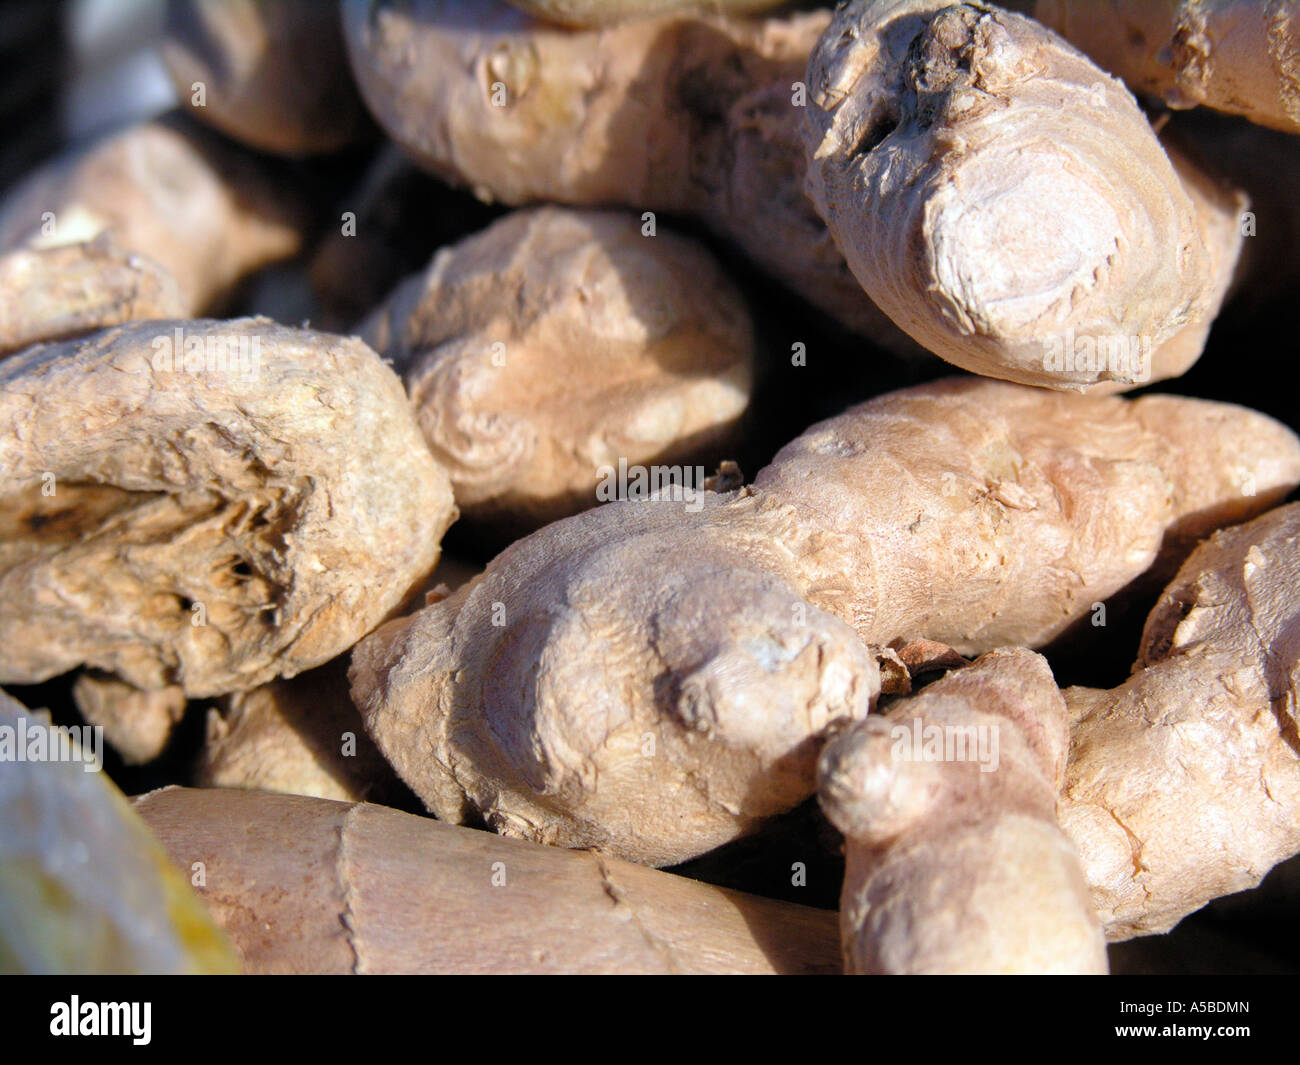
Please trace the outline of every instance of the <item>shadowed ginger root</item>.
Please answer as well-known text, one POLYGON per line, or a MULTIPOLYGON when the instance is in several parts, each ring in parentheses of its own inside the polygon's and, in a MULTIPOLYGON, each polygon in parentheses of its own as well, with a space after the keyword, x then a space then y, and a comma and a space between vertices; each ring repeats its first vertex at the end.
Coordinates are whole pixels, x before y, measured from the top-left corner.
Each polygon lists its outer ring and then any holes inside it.
POLYGON ((377 630, 354 649, 350 675, 354 699, 373 738, 409 787, 443 820, 483 817, 500 832, 562 846, 589 847, 648 864, 674 864, 734 839, 813 794, 817 748, 830 733, 866 715, 880 689, 879 649, 927 637, 970 655, 1006 645, 1043 645, 1154 565, 1175 564, 1210 529, 1260 513, 1300 481, 1300 440, 1273 420, 1233 406, 1173 397, 1085 397, 977 379, 932 383, 878 398, 806 431, 744 490, 612 504, 554 524, 514 544, 454 595, 377 630))
POLYGON ((381 801, 392 798, 400 788, 397 779, 368 736, 348 691, 345 657, 317 669, 222 698, 220 707, 208 711, 205 742, 193 782, 202 787, 240 788, 347 801, 381 801))
POLYGON ((233 321, 163 321, 113 328, 81 342, 36 347, 0 362, 0 640, 0 681, 35 684, 85 664, 144 690, 179 685, 190 698, 241 690, 324 663, 345 650, 398 607, 435 568, 440 537, 455 516, 449 484, 421 439, 399 379, 360 341, 279 326, 265 318, 233 321))
POLYGON ((603 467, 713 461, 748 402, 754 357, 753 329, 743 299, 702 246, 666 231, 646 238, 635 215, 539 208, 512 213, 474 237, 438 253, 425 273, 401 285, 360 329, 361 336, 404 375, 420 427, 437 460, 449 471, 457 503, 467 517, 502 527, 527 530, 595 505, 603 467))
POLYGON ((308 268, 315 324, 326 331, 351 332, 390 295, 400 282, 425 269, 434 250, 456 242, 488 226, 499 212, 464 193, 449 190, 446 185, 413 164, 398 146, 386 141, 376 152, 362 174, 338 198, 335 205, 346 223, 355 218, 355 227, 345 224, 325 230, 311 252, 308 268))
MULTIPOLYGON (((1216 168, 1204 165, 1197 154, 1182 146, 1180 141, 1162 131, 1161 143, 1195 211, 1197 230, 1206 251, 1210 280, 1206 302, 1200 314, 1162 343, 1150 348, 1150 368, 1143 375, 1148 382, 1180 377, 1190 369, 1201 356, 1214 321, 1245 272, 1243 219, 1251 205, 1250 196, 1216 168)), ((1116 379, 1089 387, 1089 391, 1108 392, 1125 390, 1130 386, 1116 379)), ((1148 348, 1143 338, 1137 337, 1139 359, 1146 360, 1148 348)), ((1107 355, 1100 345, 1094 345, 1096 356, 1107 355)), ((1133 340, 1129 339, 1129 352, 1133 351, 1133 340)))
POLYGON ((1073 687, 1064 692, 1072 717, 1071 751, 1061 810, 1062 823, 1081 851, 1094 901, 1112 940, 1165 931, 1213 898, 1254 887, 1275 864, 1300 851, 1300 742, 1297 738, 1297 699, 1300 683, 1300 504, 1292 504, 1215 535, 1189 556, 1147 620, 1132 678, 1113 691, 1073 687))
POLYGON ((249 973, 833 973, 839 969, 834 913, 749 895, 602 857, 513 841, 372 805, 246 792, 170 788, 139 798, 135 808, 183 869, 203 860, 207 884, 202 895, 212 915, 236 944, 249 973))
POLYGON ((805 140, 809 155, 808 190, 853 271, 875 303, 919 343, 948 361, 979 374, 1054 388, 1082 388, 1098 382, 1142 383, 1145 374, 1130 341, 1157 347, 1207 314, 1214 299, 1214 274, 1193 204, 1137 104, 1123 86, 1033 20, 980 3, 950 4, 945 0, 855 0, 840 7, 809 61, 805 140), (1094 356, 1080 359, 1078 342, 1092 346, 1094 356))
POLYGON ((508 0, 513 6, 533 16, 566 25, 579 27, 604 25, 631 19, 685 12, 698 12, 741 15, 754 13, 780 5, 786 0, 508 0))
POLYGON ((176 724, 184 717, 188 704, 184 689, 175 685, 143 690, 110 674, 87 669, 77 677, 72 688, 72 697, 79 713, 87 723, 103 727, 106 740, 128 765, 145 764, 160 756, 166 748, 176 724))
POLYGON ((1056 820, 1056 809, 1069 743, 1067 709, 1044 658, 1021 648, 987 653, 970 666, 951 672, 913 697, 897 701, 886 715, 872 715, 829 743, 819 764, 819 797, 826 815, 846 836, 847 865, 841 904, 841 930, 846 971, 853 973, 1106 973, 1105 942, 1089 897, 1078 854, 1056 820))
POLYGON ((175 0, 167 5, 166 33, 161 51, 181 104, 193 117, 258 150, 289 155, 333 152, 365 139, 372 127, 353 81, 344 73, 347 61, 336 4, 310 0, 175 0))
POLYGON ((1300 133, 1300 2, 1293 0, 1088 0, 1039 0, 1034 9, 1035 17, 1089 55, 1099 65, 1126 81, 1135 92, 1157 96, 1172 108, 1208 107, 1244 117, 1255 123, 1293 133, 1300 133))

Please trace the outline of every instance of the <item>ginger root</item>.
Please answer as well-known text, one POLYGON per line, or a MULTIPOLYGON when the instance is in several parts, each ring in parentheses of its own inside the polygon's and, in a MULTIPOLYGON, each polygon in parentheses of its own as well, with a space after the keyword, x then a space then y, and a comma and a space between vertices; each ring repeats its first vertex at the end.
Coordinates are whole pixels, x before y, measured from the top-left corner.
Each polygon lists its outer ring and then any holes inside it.
POLYGON ((702 12, 743 15, 778 6, 786 0, 508 0, 512 5, 533 16, 569 26, 582 27, 600 26, 627 20, 683 12, 702 12))
POLYGON ((19 249, 0 256, 0 357, 36 343, 70 338, 129 321, 183 316, 186 310, 175 280, 162 266, 142 256, 117 249, 106 233, 90 242, 31 250, 19 249))
POLYGON ((886 715, 873 715, 827 745, 818 768, 821 807, 846 837, 847 862, 840 917, 846 971, 853 973, 1106 973, 1105 942, 1087 890, 1078 853, 1056 820, 1057 796, 1064 777, 1069 735, 1066 706, 1044 659, 1028 650, 1006 649, 993 652, 931 684, 918 695, 898 701, 886 715))
POLYGON ((1105 0, 1037 0, 1034 17, 1063 36, 1102 67, 1125 80, 1134 91, 1159 97, 1171 108, 1188 108, 1200 105, 1244 117, 1253 122, 1287 132, 1300 133, 1300 3, 1291 0, 1105 0))
POLYGON ((529 18, 502 0, 417 0, 400 6, 345 0, 342 13, 350 57, 363 96, 382 127, 422 168, 483 198, 514 205, 542 202, 693 215, 744 250, 760 267, 848 328, 892 350, 914 355, 920 350, 866 297, 803 191, 804 160, 799 127, 802 108, 795 104, 810 51, 829 20, 826 11, 752 20, 681 14, 574 31, 529 18))
POLYGON ((1042 646, 1153 566, 1176 562, 1208 530, 1259 513, 1300 482, 1300 440, 1272 420, 1229 405, 1154 395, 1136 401, 1055 393, 980 379, 941 381, 880 397, 806 431, 741 491, 611 504, 546 527, 510 547, 456 594, 378 629, 353 650, 352 693, 372 736, 404 781, 443 820, 482 816, 499 832, 562 846, 590 847, 646 864, 672 864, 727 842, 813 794, 816 750, 829 733, 866 715, 882 685, 875 655, 898 641, 931 638, 969 655, 1011 644, 1042 646))
POLYGON ((372 127, 353 80, 340 74, 347 61, 336 5, 312 0, 172 0, 167 5, 166 32, 161 51, 181 104, 191 116, 256 149, 280 154, 297 155, 333 152, 365 139, 372 127))
POLYGON ((808 191, 852 269, 874 302, 914 339, 947 360, 979 374, 1054 388, 1081 388, 1100 382, 1143 383, 1151 378, 1150 352, 1188 325, 1208 318, 1217 282, 1193 204, 1141 111, 1125 88, 1033 20, 980 3, 949 4, 948 0, 855 0, 840 7, 809 60, 805 142, 809 154, 808 191))
POLYGON ((404 602, 435 567, 441 535, 455 517, 449 483, 421 440, 400 382, 374 353, 356 340, 285 328, 263 318, 232 321, 145 322, 107 330, 83 341, 33 347, 0 363, 0 646, 0 682, 37 683, 86 664, 147 691, 177 685, 191 698, 242 690, 319 665, 342 652, 404 602))
POLYGON ((302 247, 307 223, 301 205, 255 160, 203 130, 173 118, 141 124, 101 139, 86 149, 54 160, 25 179, 0 203, 0 252, 30 251, 88 242, 105 233, 116 247, 159 264, 176 281, 185 318, 209 312, 230 295, 236 283, 261 267, 293 257, 302 247))
POLYGON ((184 689, 175 685, 143 690, 113 675, 87 669, 79 675, 73 684, 72 697, 79 713, 88 724, 102 726, 107 741, 128 765, 146 764, 160 756, 166 748, 175 726, 184 717, 188 704, 184 689))
POLYGON ((1291 504, 1213 536, 1188 558, 1147 620, 1132 678, 1116 689, 1069 688, 1064 692, 1072 717, 1071 750, 1061 808, 1061 822, 1081 852, 1094 901, 1112 940, 1165 931, 1213 898, 1255 886, 1276 863, 1300 851, 1300 746, 1297 736, 1297 701, 1300 685, 1300 504, 1291 504))
POLYGON ((267 791, 345 801, 391 801, 401 789, 396 777, 367 735, 348 691, 345 657, 317 669, 222 698, 220 706, 208 711, 206 740, 193 781, 199 786, 267 791))
POLYGON ((834 913, 744 894, 594 855, 544 848, 369 805, 247 792, 169 788, 137 799, 136 809, 182 868, 205 862, 207 907, 237 946, 249 973, 832 973, 838 969, 834 913))
MULTIPOLYGON (((1087 173, 1115 205, 1112 229, 1095 237, 1123 244, 1097 293, 1051 328, 1057 344, 1026 326, 1016 348, 1006 337, 954 343, 948 327, 917 332, 890 302, 874 303, 860 264, 887 271, 880 249, 915 239, 904 210, 880 211, 845 197, 830 233, 805 192, 804 114, 816 111, 805 84, 810 53, 837 40, 825 12, 749 20, 683 14, 570 31, 525 18, 496 0, 475 3, 419 1, 399 8, 345 2, 345 26, 357 79, 379 122, 426 170, 511 205, 542 201, 691 214, 741 248, 760 267, 854 332, 897 353, 916 356, 923 348, 984 375, 1070 389, 1102 383, 1103 392, 1176 376, 1198 357, 1241 243, 1223 198, 1185 193, 1178 181, 1202 181, 1186 161, 1176 176, 1145 119, 1122 87, 1040 28, 1033 37, 1047 54, 1067 57, 1096 111, 1119 107, 1106 120, 1077 119, 1087 173), (880 214, 881 241, 851 249, 865 217, 880 214), (1117 178, 1110 171, 1117 158, 1129 168, 1117 178), (977 362, 966 349, 984 346, 977 362), (1114 354, 1123 341, 1128 363, 1114 354), (1176 287, 1160 291, 1177 274, 1176 287)), ((1037 145, 1042 173, 1025 187, 1017 240, 1003 233, 970 253, 972 278, 995 278, 983 259, 1001 247, 1010 248, 999 307, 1026 306, 1043 297, 1042 260, 1070 258, 1081 224, 1067 223, 1057 182, 1064 145, 1037 145), (1045 213, 1060 223, 1047 229, 1023 219, 1045 213)), ((1042 118, 1035 93, 1052 93, 1059 82, 1044 78, 1038 89, 1015 88, 1017 122, 1042 118)), ((945 317, 908 278, 897 298, 924 316, 945 317)), ((1080 292, 1094 284, 1080 256, 1080 292)), ((812 183, 828 161, 813 159, 812 183)), ((1017 165, 994 165, 998 174, 1015 174, 1017 165)), ((1069 201, 1076 222, 1081 201, 1069 201)))
POLYGON ((402 372, 426 441, 451 478, 457 504, 466 516, 493 526, 527 530, 595 505, 602 471, 625 463, 675 465, 715 459, 749 401, 754 353, 753 329, 743 299, 702 246, 668 232, 646 237, 635 215, 540 208, 512 213, 474 237, 439 252, 424 275, 404 283, 360 328, 361 337, 402 372))

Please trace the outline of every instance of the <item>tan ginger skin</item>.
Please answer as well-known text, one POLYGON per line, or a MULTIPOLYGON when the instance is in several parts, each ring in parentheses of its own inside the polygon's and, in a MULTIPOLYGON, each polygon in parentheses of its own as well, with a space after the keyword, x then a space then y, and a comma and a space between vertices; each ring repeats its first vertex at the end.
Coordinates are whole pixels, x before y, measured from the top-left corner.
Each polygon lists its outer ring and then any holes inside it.
POLYGON ((1038 0, 1033 14, 1139 93, 1155 96, 1174 109, 1201 105, 1244 117, 1253 122, 1287 132, 1300 133, 1300 3, 1292 0, 1063 0, 1038 0))
MULTIPOLYGON (((496 0, 471 6, 451 0, 426 0, 400 9, 345 3, 345 24, 358 81, 382 126, 424 167, 483 196, 514 204, 543 200, 580 205, 614 205, 693 214, 741 247, 761 267, 850 329, 893 351, 916 354, 919 340, 943 358, 981 373, 1060 389, 1102 384, 1104 392, 1178 375, 1197 357, 1240 247, 1228 198, 1183 195, 1145 119, 1125 91, 1063 43, 1040 30, 1037 42, 1087 87, 1103 86, 1093 108, 1120 106, 1116 117, 1086 123, 1089 146, 1104 170, 1107 156, 1131 161, 1128 184, 1104 189, 1115 219, 1133 217, 1133 233, 1151 231, 1141 254, 1174 253, 1173 229, 1189 242, 1190 259, 1171 305, 1156 276, 1148 279, 1152 295, 1116 325, 1146 353, 1143 381, 1098 374, 1094 369, 1044 371, 1045 344, 1017 355, 994 346, 977 365, 944 332, 906 337, 867 296, 806 195, 803 126, 807 61, 828 25, 827 11, 750 21, 683 14, 586 30, 567 30, 529 20, 496 0), (1212 237, 1220 243, 1203 254, 1198 242, 1212 237), (1149 164, 1160 181, 1141 176, 1149 164)), ((1039 182, 1026 208, 1059 216, 1061 199, 1052 182, 1039 182)), ((912 312, 882 307, 907 329, 910 316, 931 317, 919 292, 901 290, 912 312)), ((1018 120, 1028 124, 1044 117, 1029 93, 1016 92, 1018 120)), ((888 242, 908 238, 904 216, 887 212, 888 242)), ((1011 279, 1022 290, 1009 295, 1032 302, 1036 275, 1011 279)), ((1135 295, 1116 281, 1112 295, 1116 307, 1135 295)), ((1178 176, 1193 183, 1203 180, 1186 161, 1178 176)), ((1024 260, 1023 231, 1015 247, 1015 261, 1024 260)))
POLYGON ((1144 338, 1154 348, 1207 315, 1214 296, 1214 268, 1200 232, 1196 211, 1142 112, 1124 87, 1033 20, 980 3, 951 5, 945 0, 856 0, 839 8, 809 61, 805 140, 810 159, 807 189, 867 293, 897 324, 927 348, 972 372, 1048 387, 1083 387, 1099 381, 1141 382, 1143 369, 1129 359, 1107 358, 1104 368, 1050 362, 1051 342, 1144 338))
POLYGON ((546 207, 515 212, 476 235, 438 253, 425 273, 404 283, 359 329, 361 337, 402 372, 426 441, 451 478, 457 504, 467 517, 522 532, 595 505, 602 471, 627 464, 686 465, 715 461, 748 403, 754 359, 754 334, 745 301, 702 246, 663 230, 648 238, 637 216, 546 207))
POLYGON ((1254 887, 1275 864, 1300 850, 1300 748, 1297 743, 1297 700, 1300 687, 1300 504, 1292 504, 1212 536, 1187 559, 1147 620, 1132 678, 1113 691, 1073 687, 1064 691, 1072 718, 1070 759, 1062 799, 1061 822, 1079 848, 1096 907, 1112 940, 1163 932, 1213 898, 1254 887))
POLYGON ((191 698, 241 690, 321 664, 338 655, 402 604, 433 570, 442 533, 455 517, 449 482, 422 442, 399 379, 360 341, 279 326, 267 319, 145 322, 107 330, 81 342, 34 347, 0 362, 0 521, 0 682, 37 683, 85 664, 147 691, 179 684, 191 698), (184 359, 202 344, 205 360, 188 373, 184 359))
POLYGON ((236 788, 310 796, 341 801, 392 801, 401 789, 396 777, 367 735, 348 691, 345 656, 290 679, 280 679, 248 691, 222 697, 219 706, 208 710, 205 743, 193 778, 200 787, 236 788))
POLYGON ((107 234, 88 242, 32 250, 20 249, 0 255, 0 356, 37 343, 69 338, 129 321, 183 316, 186 310, 175 280, 159 263, 115 247, 107 234))
POLYGON ((1213 527, 1259 514, 1300 481, 1300 441, 1273 420, 1229 405, 1171 397, 1084 397, 977 379, 940 381, 877 398, 806 431, 741 491, 674 501, 615 503, 552 525, 514 544, 454 596, 380 628, 353 651, 352 691, 370 732, 401 777, 439 818, 458 822, 479 814, 500 832, 562 846, 593 848, 648 864, 674 864, 720 845, 812 794, 816 749, 829 733, 865 716, 881 686, 873 650, 926 636, 970 655, 1006 645, 1042 646, 1157 563, 1179 558, 1213 527))
POLYGON ((826 11, 751 21, 684 14, 577 31, 532 19, 501 0, 418 0, 402 6, 344 2, 344 27, 355 75, 364 97, 381 126, 423 168, 486 199, 514 205, 542 202, 691 214, 741 247, 759 266, 847 327, 887 347, 914 354, 920 350, 868 300, 802 190, 804 163, 795 95, 810 52, 829 20, 826 11))
POLYGON ((786 0, 508 0, 512 5, 533 16, 570 26, 600 26, 631 19, 685 12, 743 15, 761 12, 765 9, 778 6, 786 0))
MULTIPOLYGON (((276 184, 260 164, 215 137, 174 117, 129 127, 96 142, 86 149, 54 160, 18 184, 0 204, 0 252, 33 251, 89 242, 102 236, 124 253, 143 257, 170 275, 180 295, 180 317, 198 316, 220 306, 239 281, 261 267, 293 257, 303 245, 307 221, 299 204, 276 184)), ((50 294, 35 293, 27 298, 48 299, 50 294)))
POLYGON ((1076 849, 1057 822, 1056 809, 1069 747, 1068 711, 1044 658, 1028 650, 1012 648, 993 652, 929 685, 918 695, 896 702, 886 715, 872 715, 829 743, 819 763, 819 797, 826 814, 845 835, 847 862, 840 917, 846 972, 883 974, 990 973, 1106 973, 1105 943, 1076 849), (935 758, 917 743, 932 743, 939 736, 935 758))
POLYGON ((333 152, 365 139, 373 128, 352 79, 339 75, 347 60, 336 5, 315 0, 175 0, 167 4, 165 36, 160 49, 181 105, 191 116, 256 149, 289 156, 333 152))
POLYGON ((541 847, 374 806, 262 793, 168 788, 137 799, 136 810, 184 871, 200 859, 208 871, 203 900, 237 947, 248 973, 481 973, 830 974, 839 970, 836 919, 831 912, 745 894, 592 854, 541 847))
POLYGON ((113 675, 95 670, 84 670, 74 681, 71 694, 80 715, 86 722, 103 728, 106 742, 113 747, 128 765, 146 764, 162 754, 171 738, 173 729, 184 717, 188 704, 184 689, 175 684, 143 690, 113 675))

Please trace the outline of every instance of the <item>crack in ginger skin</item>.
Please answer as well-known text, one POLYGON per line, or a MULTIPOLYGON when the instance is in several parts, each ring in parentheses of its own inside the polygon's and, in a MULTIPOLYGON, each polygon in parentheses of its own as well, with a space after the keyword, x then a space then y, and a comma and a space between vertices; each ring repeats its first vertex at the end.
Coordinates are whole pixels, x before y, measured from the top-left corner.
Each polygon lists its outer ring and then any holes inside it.
POLYGON ((186 873, 196 854, 207 864, 203 902, 237 947, 248 973, 803 973, 834 973, 840 966, 834 913, 748 895, 587 853, 525 843, 364 803, 351 804, 298 796, 229 790, 167 788, 136 800, 136 810, 186 873))
POLYGON ((694 511, 675 501, 613 503, 551 525, 513 544, 456 594, 384 626, 356 645, 349 674, 354 699, 375 741, 408 786, 443 820, 463 821, 481 813, 501 833, 657 865, 680 863, 744 834, 814 793, 816 749, 829 733, 866 716, 881 687, 877 648, 915 639, 934 639, 965 655, 1008 645, 1042 646, 1152 568, 1177 564, 1199 536, 1273 505, 1300 480, 1300 440, 1272 420, 1230 405, 1172 397, 1127 399, 1051 393, 983 378, 938 381, 876 398, 805 431, 743 490, 702 494, 694 511), (1253 473, 1255 495, 1242 494, 1241 469, 1253 473))
POLYGON ((1300 691, 1300 616, 1293 593, 1300 584, 1300 505, 1292 504, 1212 536, 1187 559, 1148 619, 1133 677, 1112 691, 1073 687, 1064 692, 1074 718, 1072 750, 1062 802, 1062 822, 1081 850, 1096 905, 1112 939, 1162 932, 1213 898, 1254 887, 1274 865, 1300 850, 1300 747, 1296 741, 1297 696, 1300 691))

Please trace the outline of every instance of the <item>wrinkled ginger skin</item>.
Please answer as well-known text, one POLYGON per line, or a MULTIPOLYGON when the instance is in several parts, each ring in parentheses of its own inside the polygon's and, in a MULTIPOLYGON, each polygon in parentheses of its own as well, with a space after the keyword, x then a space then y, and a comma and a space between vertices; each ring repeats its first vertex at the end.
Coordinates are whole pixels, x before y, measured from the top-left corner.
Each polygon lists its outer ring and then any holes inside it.
POLYGON ((985 379, 952 378, 884 395, 810 428, 783 449, 753 481, 757 496, 786 506, 802 538, 790 547, 802 562, 807 601, 848 622, 870 646, 928 637, 969 656, 1009 645, 1042 647, 1153 566, 1175 568, 1198 540, 1220 526, 1253 517, 1280 501, 1300 480, 1300 439, 1269 417, 1229 404, 1173 396, 1117 397, 1048 392, 985 379))
POLYGON ((1300 505, 1292 504, 1216 534, 1190 556, 1149 616, 1132 678, 1112 691, 1073 687, 1064 692, 1073 717, 1071 753, 1062 802, 1062 823, 1081 851, 1096 907, 1112 940, 1163 932, 1213 898, 1254 887, 1274 865, 1300 850, 1300 744, 1297 740, 1297 701, 1300 685, 1300 505))
POLYGON ((1106 973, 1105 940, 1090 901, 1079 857, 1056 821, 1057 794, 1064 774, 1069 735, 1066 707, 1044 658, 1022 648, 992 652, 835 738, 825 749, 819 764, 819 797, 825 813, 846 836, 847 865, 841 904, 841 928, 846 972, 861 974, 1106 973), (933 734, 941 736, 937 759, 914 748, 933 734), (960 733, 965 747, 943 746, 960 733))
POLYGON ((31 250, 19 249, 0 255, 0 356, 39 343, 65 339, 129 321, 182 317, 186 311, 175 281, 164 268, 143 256, 120 250, 105 236, 89 242, 31 250))
POLYGON ((749 895, 592 854, 537 846, 376 806, 227 790, 167 788, 139 798, 134 807, 185 872, 199 853, 208 864, 204 902, 236 945, 248 973, 366 974, 370 973, 831 974, 838 968, 835 916, 827 911, 749 895))
POLYGON ((256 149, 290 156, 333 152, 366 138, 372 126, 352 79, 339 75, 348 62, 336 5, 315 0, 174 0, 168 3, 162 54, 180 102, 193 117, 256 149), (202 104, 196 104, 196 85, 202 85, 202 104))
POLYGON ((831 729, 863 717, 880 687, 879 667, 869 649, 929 637, 971 655, 1009 644, 1044 644, 1156 564, 1181 559, 1191 540, 1222 523, 1255 515, 1300 482, 1300 441, 1271 419, 1228 405, 1168 397, 1084 397, 965 377, 881 396, 811 429, 781 452, 748 489, 696 499, 614 503, 552 525, 512 545, 457 594, 378 630, 355 648, 350 675, 353 696, 374 739, 409 787, 441 818, 458 822, 479 815, 505 834, 566 846, 591 847, 651 865, 683 861, 732 839, 812 794, 815 745, 831 729))
POLYGON ((402 5, 345 0, 344 29, 357 82, 380 126, 424 169, 487 200, 516 205, 543 202, 693 215, 744 250, 761 268, 854 332, 893 350, 915 355, 919 349, 866 297, 803 191, 804 163, 795 85, 802 82, 808 56, 829 20, 827 11, 747 21, 687 13, 576 31, 532 19, 501 0, 418 0, 402 5))
POLYGON ((1099 65, 1125 80, 1135 92, 1157 96, 1174 109, 1202 105, 1246 118, 1255 123, 1286 132, 1300 133, 1300 2, 1292 0, 1039 0, 1034 9, 1035 17, 1073 43, 1099 65))
POLYGON ((29 685, 84 664, 145 690, 179 684, 190 697, 214 696, 295 674, 335 657, 395 610, 436 565, 441 534, 456 516, 447 479, 422 442, 399 379, 358 340, 285 328, 265 318, 230 321, 159 321, 114 328, 80 342, 36 347, 0 362, 0 606, 0 680, 29 685), (258 344, 257 358, 185 367, 186 351, 170 366, 158 341, 174 341, 177 330, 191 344, 258 344))
POLYGON ((403 373, 423 434, 438 461, 449 471, 458 505, 467 518, 527 530, 595 505, 601 468, 627 464, 699 464, 716 454, 748 403, 754 356, 754 334, 744 300, 702 245, 665 231, 646 238, 636 215, 540 208, 514 212, 481 233, 439 253, 425 273, 405 283, 361 326, 360 335, 403 373))
POLYGON ((1119 358, 1057 366, 1054 359, 1081 337, 1096 343, 1136 338, 1154 348, 1206 314, 1213 298, 1212 266, 1198 230, 1195 208, 1129 91, 1064 42, 1028 18, 978 3, 950 5, 946 0, 856 0, 839 8, 810 59, 804 135, 809 158, 807 189, 861 284, 875 303, 914 339, 943 358, 975 373, 1052 388, 1081 389, 1099 382, 1142 383, 1149 368, 1119 358))
POLYGON ((868 650, 843 623, 801 602, 790 583, 791 569, 768 519, 736 522, 724 497, 703 493, 698 511, 672 500, 613 503, 545 528, 505 550, 483 575, 447 599, 381 628, 352 652, 352 693, 371 735, 402 778, 440 819, 461 823, 477 811, 500 833, 558 846, 592 849, 649 865, 674 865, 734 839, 812 795, 817 742, 833 725, 865 716, 879 690, 879 672, 868 650))
POLYGON ((306 227, 302 206, 284 191, 258 162, 205 131, 173 118, 139 124, 105 137, 85 149, 54 160, 17 184, 0 205, 0 251, 37 250, 91 241, 103 234, 124 252, 141 255, 163 267, 176 282, 185 317, 209 312, 230 295, 237 282, 261 267, 291 258, 302 248, 306 227))

